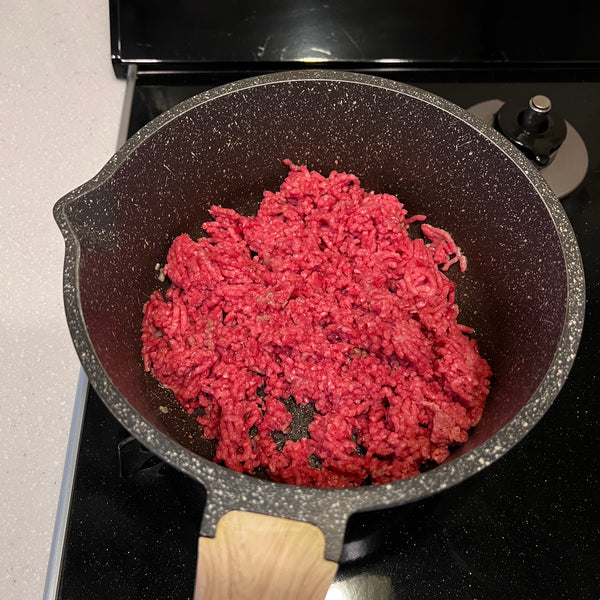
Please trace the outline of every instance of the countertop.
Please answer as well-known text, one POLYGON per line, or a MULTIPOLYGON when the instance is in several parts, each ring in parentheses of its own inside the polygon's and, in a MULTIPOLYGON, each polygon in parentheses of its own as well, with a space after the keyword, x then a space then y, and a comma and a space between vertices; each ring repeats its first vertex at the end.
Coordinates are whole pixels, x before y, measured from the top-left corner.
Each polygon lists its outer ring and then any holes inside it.
POLYGON ((0 315, 0 355, 4 371, 1 401, 3 417, 0 421, 0 499, 2 510, 0 521, 0 598, 18 600, 42 597, 80 366, 71 341, 64 314, 62 296, 63 239, 52 217, 52 206, 63 195, 92 177, 114 152, 126 83, 115 78, 110 59, 108 1, 97 0, 74 4, 63 0, 30 1, 6 0, 0 4, 0 47, 3 59, 0 69, 0 181, 2 258, 5 274, 0 315))

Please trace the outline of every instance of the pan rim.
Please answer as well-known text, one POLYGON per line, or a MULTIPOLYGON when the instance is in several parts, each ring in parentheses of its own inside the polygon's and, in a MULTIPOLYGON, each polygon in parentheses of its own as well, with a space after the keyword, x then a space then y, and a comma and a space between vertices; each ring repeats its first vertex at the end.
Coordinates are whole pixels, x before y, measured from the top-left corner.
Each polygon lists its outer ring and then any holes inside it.
POLYGON ((543 178, 524 156, 497 132, 463 109, 444 99, 414 86, 371 75, 332 70, 300 70, 261 75, 237 81, 212 89, 186 100, 158 116, 130 138, 94 177, 60 199, 54 206, 54 216, 64 236, 66 245, 63 292, 68 324, 78 354, 92 385, 114 416, 152 451, 170 464, 203 484, 208 490, 207 508, 201 531, 202 535, 214 535, 218 519, 226 512, 239 507, 239 498, 244 502, 244 509, 311 522, 322 528, 326 533, 328 557, 338 557, 342 542, 335 536, 350 514, 413 502, 455 485, 474 475, 497 460, 519 442, 537 424, 561 390, 575 359, 583 326, 585 307, 585 288, 583 267, 577 241, 564 209, 543 178), (499 148, 526 177, 548 211, 561 244, 567 281, 566 313, 561 336, 549 367, 538 387, 520 411, 496 433, 471 451, 429 471, 408 479, 372 486, 338 489, 309 488, 267 481, 233 471, 195 454, 156 429, 129 404, 105 371, 94 349, 83 319, 79 294, 79 243, 69 223, 67 208, 110 180, 123 162, 160 129, 192 109, 222 97, 258 86, 310 81, 361 84, 390 90, 434 106, 462 121, 499 148), (237 498, 232 498, 231 488, 235 489, 237 498))

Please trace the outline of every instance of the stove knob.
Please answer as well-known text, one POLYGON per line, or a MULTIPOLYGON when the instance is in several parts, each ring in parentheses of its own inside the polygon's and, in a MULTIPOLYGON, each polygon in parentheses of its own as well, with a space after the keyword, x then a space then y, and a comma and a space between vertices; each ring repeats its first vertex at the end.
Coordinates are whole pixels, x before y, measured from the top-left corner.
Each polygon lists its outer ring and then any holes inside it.
POLYGON ((529 107, 522 112, 521 119, 523 130, 532 134, 537 134, 545 130, 548 126, 548 122, 547 113, 549 113, 551 109, 551 103, 550 99, 542 95, 536 95, 529 100, 529 107))
POLYGON ((537 95, 530 98, 529 103, 510 101, 506 102, 495 115, 494 124, 495 128, 512 142, 531 160, 540 168, 547 166, 552 160, 556 152, 566 137, 566 123, 562 117, 553 111, 550 99, 543 95, 537 95))

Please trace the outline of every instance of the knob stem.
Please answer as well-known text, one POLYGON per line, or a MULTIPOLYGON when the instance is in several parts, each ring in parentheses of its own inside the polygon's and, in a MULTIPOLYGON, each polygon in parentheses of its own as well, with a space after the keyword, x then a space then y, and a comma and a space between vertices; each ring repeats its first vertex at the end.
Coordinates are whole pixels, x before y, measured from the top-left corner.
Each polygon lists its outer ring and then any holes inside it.
POLYGON ((548 128, 548 114, 551 109, 551 103, 550 99, 542 95, 536 95, 529 100, 529 106, 519 116, 519 121, 524 131, 533 134, 539 134, 548 128))

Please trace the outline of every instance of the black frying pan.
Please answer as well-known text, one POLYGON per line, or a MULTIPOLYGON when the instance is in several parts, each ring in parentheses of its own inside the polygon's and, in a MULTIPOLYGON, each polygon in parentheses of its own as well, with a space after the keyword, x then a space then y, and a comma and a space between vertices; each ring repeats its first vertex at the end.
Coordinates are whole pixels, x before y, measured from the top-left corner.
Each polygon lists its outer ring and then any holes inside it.
POLYGON ((219 518, 235 509, 316 524, 326 537, 325 558, 338 560, 347 519, 354 512, 398 505, 420 499, 461 481, 490 464, 517 443, 543 415, 563 385, 575 355, 583 323, 584 281, 578 246, 562 207, 535 169, 508 141, 461 109, 420 89, 369 76, 329 71, 302 71, 256 77, 211 90, 179 105, 154 120, 124 145, 95 178, 61 199, 53 209, 66 241, 64 288, 67 318, 77 352, 94 388, 120 422, 157 455, 205 485, 208 499, 200 534, 214 537, 219 518), (342 490, 311 489, 274 483, 231 471, 210 461, 212 446, 198 439, 196 424, 142 367, 140 333, 142 306, 157 285, 155 265, 163 262, 173 238, 183 232, 199 237, 210 204, 217 203, 249 215, 255 212, 265 189, 277 189, 286 174, 283 157, 326 173, 333 169, 356 173, 365 188, 400 196, 410 214, 425 213, 430 223, 449 231, 470 261, 466 275, 456 276, 463 323, 474 326, 481 353, 490 362, 494 376, 484 416, 466 444, 441 465, 414 478, 384 485, 342 490))

